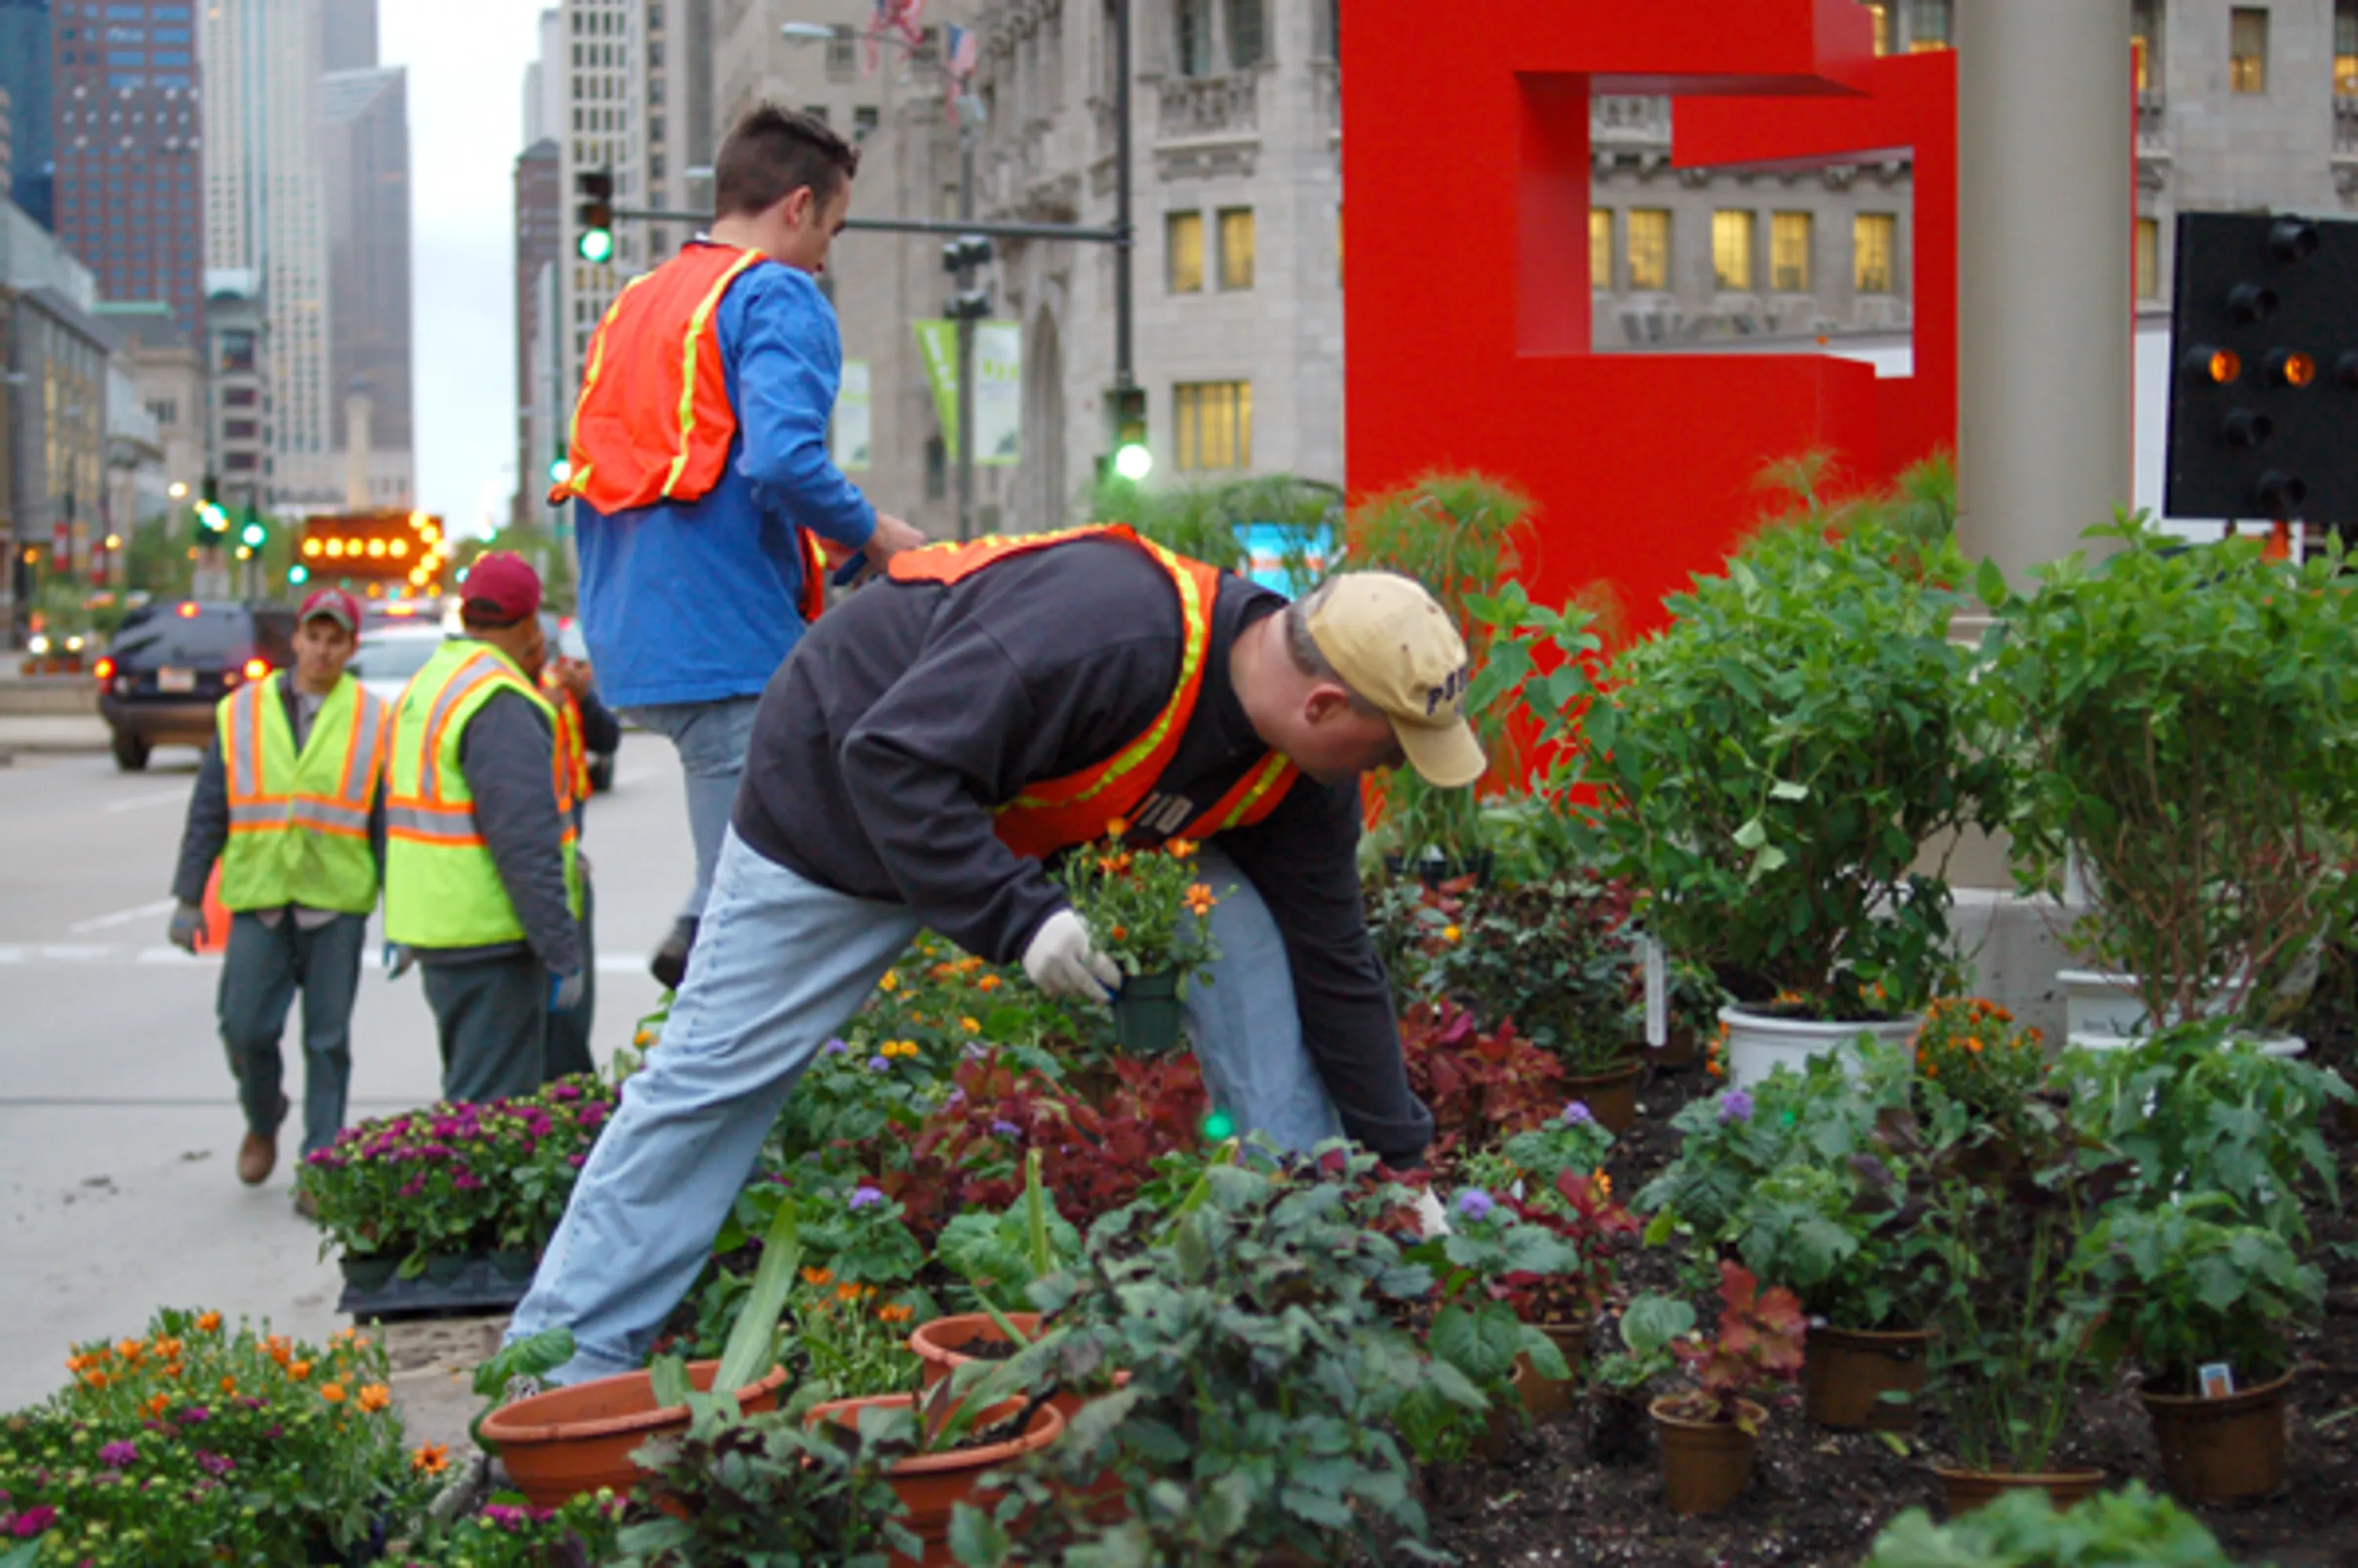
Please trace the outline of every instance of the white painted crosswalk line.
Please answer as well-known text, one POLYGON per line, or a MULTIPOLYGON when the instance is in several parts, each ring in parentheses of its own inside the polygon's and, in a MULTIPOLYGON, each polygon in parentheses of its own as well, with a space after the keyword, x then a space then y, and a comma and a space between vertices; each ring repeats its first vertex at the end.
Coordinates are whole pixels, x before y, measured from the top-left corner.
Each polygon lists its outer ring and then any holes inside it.
POLYGON ((148 903, 78 922, 68 928, 70 934, 81 935, 170 914, 177 905, 173 899, 167 898, 148 903))

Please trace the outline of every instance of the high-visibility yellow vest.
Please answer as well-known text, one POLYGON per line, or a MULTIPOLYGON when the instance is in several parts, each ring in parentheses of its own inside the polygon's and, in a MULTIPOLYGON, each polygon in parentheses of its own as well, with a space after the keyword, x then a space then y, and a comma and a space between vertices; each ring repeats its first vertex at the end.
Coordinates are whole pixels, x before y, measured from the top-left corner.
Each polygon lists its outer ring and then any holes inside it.
POLYGON ((283 671, 243 687, 218 704, 216 723, 228 790, 229 836, 222 858, 222 903, 232 911, 277 909, 292 904, 357 914, 368 914, 377 901, 378 868, 369 838, 369 815, 382 774, 385 708, 347 674, 325 697, 298 753, 282 695, 283 671))
MULTIPOLYGON (((473 816, 473 795, 460 760, 460 742, 469 721, 486 701, 503 690, 514 690, 538 707, 556 730, 552 709, 514 663, 490 644, 456 638, 445 643, 407 685, 393 709, 387 749, 385 927, 388 941, 427 949, 471 947, 523 940, 525 930, 473 816)), ((553 744, 550 785, 559 816, 568 903, 578 917, 581 907, 570 789, 562 748, 553 744)))

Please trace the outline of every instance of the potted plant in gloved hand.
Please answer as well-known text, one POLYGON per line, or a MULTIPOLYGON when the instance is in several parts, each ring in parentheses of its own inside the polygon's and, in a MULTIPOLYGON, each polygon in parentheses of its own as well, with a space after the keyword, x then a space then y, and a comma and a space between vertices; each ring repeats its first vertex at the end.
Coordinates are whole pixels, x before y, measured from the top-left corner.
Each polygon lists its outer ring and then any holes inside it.
POLYGON ((1121 1050, 1140 1057, 1164 1054, 1178 1046, 1183 985, 1200 975, 1218 956, 1208 929, 1208 917, 1219 897, 1200 877, 1195 843, 1174 838, 1153 849, 1128 849, 1122 842, 1128 825, 1116 818, 1103 840, 1073 850, 1056 873, 1096 949, 1120 970, 1121 986, 1111 1000, 1121 1050))

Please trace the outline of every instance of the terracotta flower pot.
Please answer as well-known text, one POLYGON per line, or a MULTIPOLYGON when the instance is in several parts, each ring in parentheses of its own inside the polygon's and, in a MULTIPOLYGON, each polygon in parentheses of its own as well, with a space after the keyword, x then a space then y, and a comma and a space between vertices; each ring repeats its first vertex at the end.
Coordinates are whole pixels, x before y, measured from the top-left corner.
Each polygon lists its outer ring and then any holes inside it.
POLYGON ((1912 1400, 1925 1386, 1930 1331, 1918 1330, 1880 1333, 1842 1330, 1828 1326, 1810 1329, 1804 1364, 1805 1411, 1812 1422, 1837 1430, 1914 1431, 1918 1412, 1912 1400), (1908 1393, 1910 1402, 1887 1401, 1879 1397, 1887 1390, 1908 1393))
MULTIPOLYGON (((1051 1405, 1036 1411, 1020 1437, 946 1453, 923 1454, 903 1459, 891 1468, 885 1478, 908 1511, 906 1525, 924 1544, 923 1556, 913 1559, 895 1552, 891 1560, 895 1568, 947 1568, 957 1561, 946 1544, 953 1510, 961 1502, 990 1509, 998 1494, 980 1489, 977 1484, 983 1473, 1053 1444, 1065 1433, 1065 1418, 1051 1405)), ((869 1407, 912 1408, 918 1395, 898 1394, 832 1401, 816 1406, 806 1418, 814 1424, 827 1419, 856 1429, 860 1411, 869 1407)), ((977 1425, 1012 1415, 1021 1407, 1011 1400, 980 1418, 977 1425)))
POLYGON ((2140 1390, 2139 1397, 2150 1415, 2169 1488, 2185 1503, 2208 1504, 2270 1495, 2284 1487, 2286 1468, 2286 1406, 2290 1373, 2261 1385, 2220 1398, 2169 1396, 2140 1390))
POLYGON ((2065 1509, 2096 1492, 2106 1479, 2104 1471, 2089 1470, 2036 1473, 1973 1470, 1935 1465, 1935 1473, 1942 1483, 1945 1513, 1952 1518, 1982 1507, 2009 1491, 2039 1490, 2047 1493, 2058 1510, 2065 1509))
MULTIPOLYGON (((606 1487, 622 1492, 646 1477, 628 1455, 649 1439, 665 1433, 687 1431, 690 1419, 687 1406, 657 1407, 649 1373, 643 1370, 548 1390, 495 1410, 481 1422, 481 1435, 494 1446, 514 1481, 535 1507, 553 1508, 606 1487)), ((749 1413, 773 1410, 788 1374, 774 1367, 766 1377, 737 1392, 741 1407, 749 1413)), ((708 1392, 719 1368, 718 1360, 692 1363, 687 1370, 695 1389, 708 1392)))
POLYGON ((1519 1357, 1513 1381, 1525 1411, 1534 1422, 1560 1421, 1575 1408, 1579 1380, 1586 1355, 1588 1330, 1585 1325, 1539 1325, 1564 1357, 1572 1375, 1561 1380, 1541 1376, 1526 1357, 1519 1357))
MULTIPOLYGON (((1757 1437, 1740 1423, 1690 1420, 1672 1412, 1676 1397, 1655 1400, 1650 1408, 1657 1430, 1667 1505, 1677 1514, 1691 1515, 1715 1513, 1730 1506, 1749 1479, 1757 1449, 1757 1437)), ((1756 1428, 1767 1420, 1767 1410, 1750 1401, 1738 1401, 1747 1420, 1756 1428)))
MULTIPOLYGON (((1001 1345, 1008 1340, 1006 1335, 989 1314, 977 1313, 933 1319, 919 1326, 908 1340, 908 1347, 921 1361, 921 1389, 929 1390, 948 1377, 955 1368, 977 1357, 964 1352, 962 1347, 977 1340, 1001 1345)), ((1037 1313, 1022 1312, 1003 1314, 1025 1336, 1037 1336, 1040 1319, 1037 1313)))
POLYGON ((1671 1071, 1685 1070, 1694 1065, 1698 1058, 1695 1032, 1691 1028, 1682 1026, 1670 1029, 1664 1045, 1648 1052, 1653 1065, 1660 1069, 1671 1071))
POLYGON ((1642 1071, 1641 1063, 1631 1063, 1601 1074, 1565 1077, 1563 1086, 1567 1099, 1585 1102, 1598 1124, 1617 1136, 1628 1130, 1637 1118, 1637 1082, 1642 1071))

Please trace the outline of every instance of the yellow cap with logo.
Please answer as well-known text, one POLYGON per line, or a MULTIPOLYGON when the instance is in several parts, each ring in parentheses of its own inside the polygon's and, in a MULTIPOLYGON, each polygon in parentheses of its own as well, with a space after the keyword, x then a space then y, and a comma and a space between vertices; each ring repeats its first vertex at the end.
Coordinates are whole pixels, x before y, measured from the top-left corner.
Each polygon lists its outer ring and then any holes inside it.
POLYGON ((1470 670, 1466 644, 1448 615, 1422 585, 1404 576, 1380 571, 1344 572, 1331 580, 1308 613, 1308 632, 1321 653, 1349 687, 1388 716, 1408 760, 1426 781, 1444 789, 1469 785, 1484 773, 1487 762, 1463 710, 1470 670))

